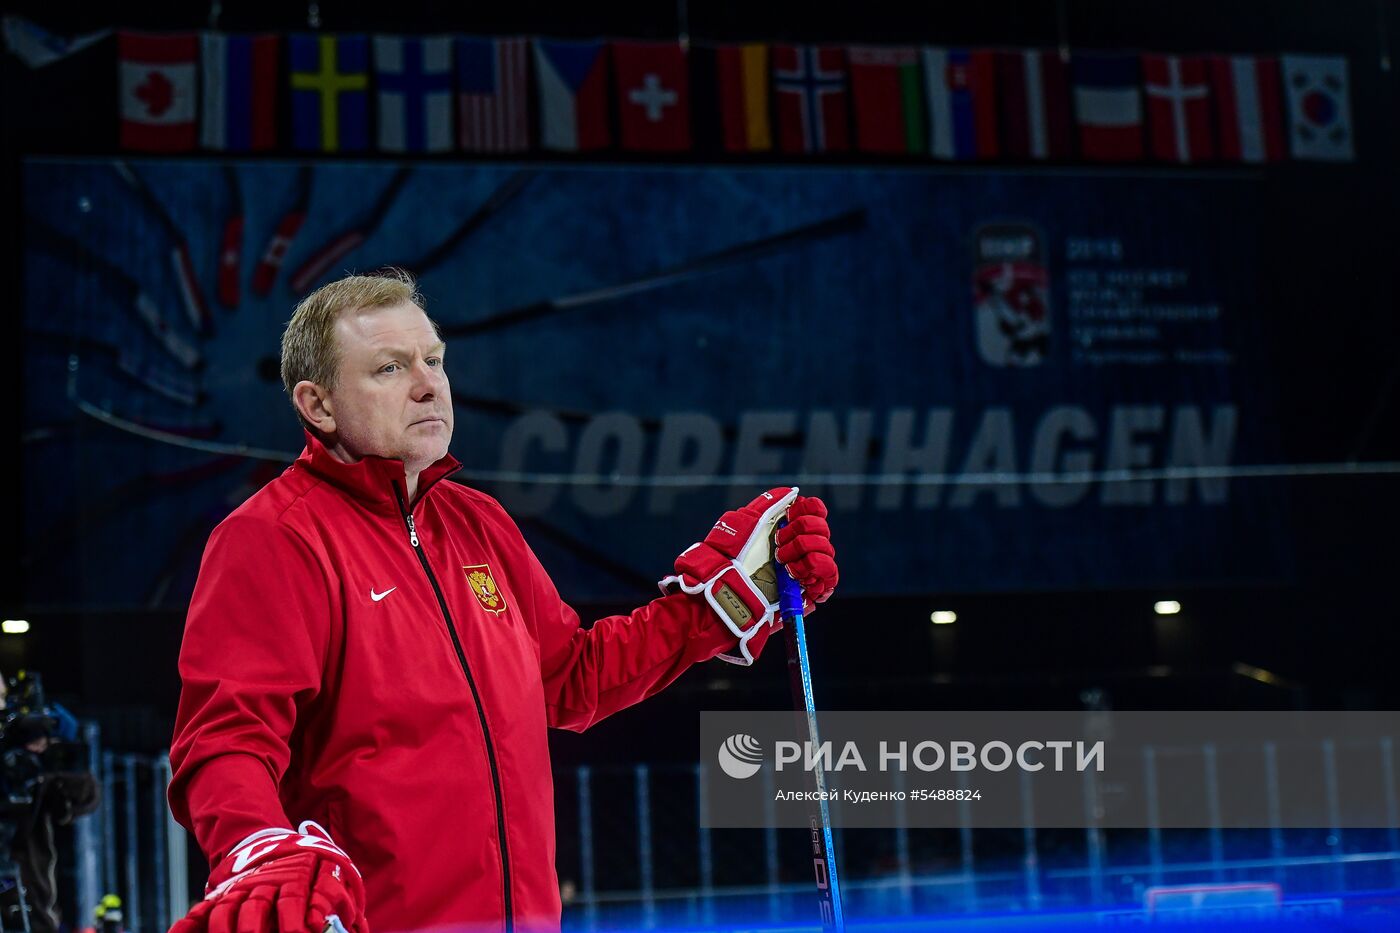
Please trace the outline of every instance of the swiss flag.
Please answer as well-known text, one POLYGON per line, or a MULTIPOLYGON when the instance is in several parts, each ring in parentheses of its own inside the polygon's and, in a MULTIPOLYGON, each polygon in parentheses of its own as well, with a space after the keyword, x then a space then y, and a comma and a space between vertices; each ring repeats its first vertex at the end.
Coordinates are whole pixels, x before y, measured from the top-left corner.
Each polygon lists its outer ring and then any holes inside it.
POLYGON ((612 44, 617 103, 621 130, 621 144, 624 149, 643 151, 682 151, 691 149, 690 108, 685 49, 677 43, 616 42, 612 44))
POLYGON ((1186 163, 1212 160, 1215 154, 1211 114, 1211 97, 1205 58, 1154 54, 1143 54, 1142 63, 1152 158, 1158 161, 1186 163))
POLYGON ((152 35, 124 31, 118 34, 118 57, 121 119, 120 144, 123 149, 164 152, 193 150, 196 143, 196 74, 198 55, 198 38, 194 33, 152 35))

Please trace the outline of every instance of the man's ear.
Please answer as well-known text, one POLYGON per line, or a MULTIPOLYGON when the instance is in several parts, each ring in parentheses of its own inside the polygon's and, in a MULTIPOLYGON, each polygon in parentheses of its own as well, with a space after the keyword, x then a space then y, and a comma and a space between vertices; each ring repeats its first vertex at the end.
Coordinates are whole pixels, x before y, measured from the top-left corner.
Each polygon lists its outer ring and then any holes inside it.
POLYGON ((336 424, 329 392, 323 387, 308 380, 303 380, 294 387, 292 396, 295 406, 305 422, 324 435, 333 434, 336 430, 336 424))

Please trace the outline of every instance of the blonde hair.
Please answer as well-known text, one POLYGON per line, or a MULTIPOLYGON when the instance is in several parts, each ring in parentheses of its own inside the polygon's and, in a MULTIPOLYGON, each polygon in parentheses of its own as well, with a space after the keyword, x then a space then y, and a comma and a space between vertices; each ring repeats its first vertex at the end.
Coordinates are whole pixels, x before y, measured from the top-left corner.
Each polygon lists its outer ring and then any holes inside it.
POLYGON ((335 340, 335 326, 342 312, 411 303, 422 309, 424 302, 411 273, 397 268, 388 268, 372 275, 350 275, 316 289, 296 306, 282 336, 280 370, 284 388, 295 409, 293 391, 300 381, 309 381, 328 389, 334 389, 338 376, 340 353, 335 340))

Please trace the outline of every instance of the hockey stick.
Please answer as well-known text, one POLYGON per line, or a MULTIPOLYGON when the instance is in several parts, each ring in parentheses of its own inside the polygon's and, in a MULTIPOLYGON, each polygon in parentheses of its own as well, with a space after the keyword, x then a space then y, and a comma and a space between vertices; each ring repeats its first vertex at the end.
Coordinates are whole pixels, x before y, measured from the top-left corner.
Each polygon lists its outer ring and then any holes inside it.
MULTIPOLYGON (((824 770, 818 759, 807 773, 808 807, 810 843, 822 923, 826 930, 844 931, 844 917, 840 896, 832 828, 826 793, 824 770)), ((790 682, 795 709, 804 721, 810 748, 820 748, 805 633, 803 592, 801 586, 775 558, 790 682)))
POLYGON ((419 276, 441 264, 460 244, 502 209, 532 181, 536 173, 528 170, 522 170, 514 173, 505 180, 482 205, 477 208, 468 218, 441 243, 416 262, 402 264, 403 268, 419 276))
POLYGON ((224 224, 218 264, 218 297, 223 306, 232 309, 240 303, 240 277, 244 227, 244 209, 237 172, 231 165, 224 165, 224 172, 229 201, 229 212, 224 224))
POLYGON ((389 184, 379 196, 370 211, 357 220, 354 226, 338 234, 319 248, 296 270, 291 279, 291 286, 294 293, 300 295, 310 290, 311 286, 338 262, 367 240, 377 228, 406 182, 413 169, 406 166, 398 169, 389 184))
POLYGON ((139 283, 124 270, 70 237, 31 215, 26 217, 26 237, 56 257, 75 258, 121 288, 125 306, 146 328, 172 358, 186 369, 197 369, 204 364, 199 349, 173 330, 154 301, 144 292, 139 283))
POLYGON ((299 170, 292 207, 279 221, 260 259, 253 276, 252 287, 254 294, 264 296, 270 291, 291 244, 305 220, 310 199, 312 172, 311 166, 304 166, 299 170))
POLYGON ((625 282, 554 299, 547 299, 494 313, 480 320, 443 326, 441 330, 444 337, 461 337, 495 330, 577 308, 615 300, 709 273, 738 263, 756 260, 791 247, 827 237, 853 232, 864 226, 867 214, 862 207, 829 218, 767 237, 729 247, 711 254, 682 262, 669 268, 625 282))
POLYGON ((170 259, 187 313, 197 333, 206 333, 212 330, 212 318, 197 280, 185 237, 146 183, 125 162, 118 160, 113 163, 114 169, 156 218, 165 231, 171 243, 170 259))

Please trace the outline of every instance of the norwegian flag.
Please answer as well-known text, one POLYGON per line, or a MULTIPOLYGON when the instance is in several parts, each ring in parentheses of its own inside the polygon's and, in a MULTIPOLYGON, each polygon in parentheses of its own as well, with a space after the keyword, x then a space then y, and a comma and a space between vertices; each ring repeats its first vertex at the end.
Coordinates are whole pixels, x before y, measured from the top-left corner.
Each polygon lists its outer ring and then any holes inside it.
POLYGON ((1210 92, 1205 58, 1151 54, 1143 54, 1142 60, 1152 158, 1158 161, 1185 163, 1207 161, 1214 158, 1215 150, 1212 128, 1210 92))
POLYGON ((846 55, 844 48, 837 46, 813 46, 774 44, 772 48, 772 74, 776 105, 780 149, 785 152, 844 152, 850 149, 846 55))
POLYGON ((530 50, 528 38, 489 38, 465 37, 456 41, 458 140, 461 150, 475 152, 521 152, 529 148, 527 80, 530 50))
POLYGON ((1143 117, 1140 90, 1140 62, 1134 56, 1082 54, 1073 59, 1074 104, 1081 154, 1084 158, 1097 161, 1129 161, 1143 157, 1143 117))
POLYGON ((1212 92, 1216 107, 1219 156, 1225 160, 1258 163, 1281 161, 1286 151, 1280 66, 1277 58, 1260 56, 1213 56, 1210 61, 1212 92))
POLYGON ((1044 159, 1065 159, 1071 155, 1073 146, 1068 74, 1068 66, 1054 50, 1019 50, 996 52, 998 95, 1001 113, 1001 136, 1006 155, 1015 158, 1044 159))
POLYGON ((118 57, 121 119, 120 144, 123 149, 167 152, 193 150, 197 139, 196 98, 198 39, 194 34, 151 35, 121 31, 118 35, 118 57))

